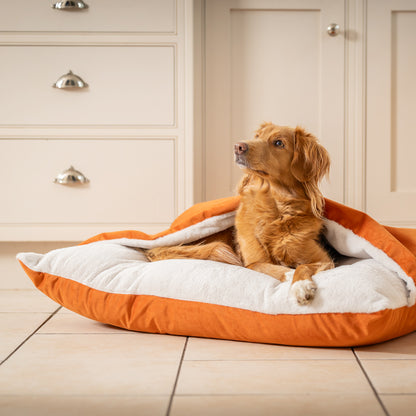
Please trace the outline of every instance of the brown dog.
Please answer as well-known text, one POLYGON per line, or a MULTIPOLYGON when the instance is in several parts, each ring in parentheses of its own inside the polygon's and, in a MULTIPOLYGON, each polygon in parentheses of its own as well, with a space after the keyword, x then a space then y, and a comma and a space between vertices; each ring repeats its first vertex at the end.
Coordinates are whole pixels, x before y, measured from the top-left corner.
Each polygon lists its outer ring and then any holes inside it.
POLYGON ((241 200, 236 216, 234 233, 231 229, 217 234, 194 245, 157 248, 147 251, 146 256, 152 261, 173 258, 190 258, 215 260, 246 267, 284 281, 287 273, 292 268, 296 269, 292 280, 291 293, 301 305, 309 303, 315 295, 316 286, 312 279, 313 274, 334 267, 333 261, 320 242, 320 238, 323 226, 324 199, 318 187, 320 181, 329 170, 329 157, 326 150, 320 145, 315 137, 300 128, 281 127, 265 122, 257 131, 254 139, 237 143, 234 149, 236 163, 246 171, 240 183, 238 190, 241 200))

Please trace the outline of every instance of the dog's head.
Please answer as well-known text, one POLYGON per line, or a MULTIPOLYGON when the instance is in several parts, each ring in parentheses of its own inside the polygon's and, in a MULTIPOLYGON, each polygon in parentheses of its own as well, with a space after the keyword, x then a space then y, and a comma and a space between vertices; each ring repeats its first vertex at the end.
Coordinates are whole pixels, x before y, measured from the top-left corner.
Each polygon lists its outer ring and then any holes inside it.
POLYGON ((234 148, 235 160, 238 165, 252 173, 286 188, 291 192, 301 186, 311 200, 313 212, 318 217, 322 216, 323 204, 323 199, 318 187, 319 182, 329 171, 330 162, 328 153, 315 137, 299 127, 294 128, 278 126, 271 123, 263 123, 257 131, 254 139, 237 143, 234 148))

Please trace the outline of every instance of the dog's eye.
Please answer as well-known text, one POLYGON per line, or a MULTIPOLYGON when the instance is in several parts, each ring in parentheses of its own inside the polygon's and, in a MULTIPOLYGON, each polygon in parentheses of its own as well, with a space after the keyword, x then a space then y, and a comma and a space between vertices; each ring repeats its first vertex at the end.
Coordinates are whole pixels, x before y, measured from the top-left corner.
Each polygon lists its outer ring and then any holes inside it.
POLYGON ((284 144, 282 140, 278 139, 279 140, 276 140, 273 142, 274 146, 281 148, 284 148, 284 144))

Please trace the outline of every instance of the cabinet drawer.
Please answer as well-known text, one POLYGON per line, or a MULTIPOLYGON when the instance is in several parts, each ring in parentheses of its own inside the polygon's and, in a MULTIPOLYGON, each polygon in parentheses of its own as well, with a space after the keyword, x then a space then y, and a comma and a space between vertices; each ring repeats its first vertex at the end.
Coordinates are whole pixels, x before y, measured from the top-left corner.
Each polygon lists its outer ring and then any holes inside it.
POLYGON ((175 0, 83 0, 89 7, 83 10, 60 10, 50 7, 59 0, 42 1, 36 0, 7 1, 7 12, 0 13, 0 25, 1 31, 11 31, 70 32, 115 32, 174 33, 176 29, 176 19, 175 0))
POLYGON ((0 140, 0 187, 2 194, 2 204, 0 204, 0 223, 7 224, 117 224, 170 223, 176 216, 175 198, 175 141, 171 139, 158 139, 156 140, 0 140), (89 179, 89 183, 82 185, 62 185, 54 183, 54 178, 72 165, 89 179))
POLYGON ((123 47, 101 46, 32 46, 24 47, 6 46, 0 47, 0 76, 1 80, 0 91, 0 124, 5 125, 107 125, 170 126, 174 125, 175 103, 175 51, 174 46, 133 46, 123 47), (51 87, 59 78, 70 70, 80 76, 89 86, 84 89, 60 89, 51 87))

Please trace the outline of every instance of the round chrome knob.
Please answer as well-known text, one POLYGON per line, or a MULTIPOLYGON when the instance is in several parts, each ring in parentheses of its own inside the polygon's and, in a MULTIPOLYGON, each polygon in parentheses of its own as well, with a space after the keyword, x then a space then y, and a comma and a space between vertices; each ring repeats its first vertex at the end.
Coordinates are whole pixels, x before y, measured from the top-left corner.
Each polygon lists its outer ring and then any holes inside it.
POLYGON ((327 28, 327 32, 329 36, 333 37, 337 36, 340 32, 340 27, 339 25, 335 23, 331 23, 327 28))
POLYGON ((89 182, 89 179, 85 177, 82 173, 77 170, 72 166, 70 168, 57 175, 58 176, 54 179, 54 183, 55 183, 63 185, 70 185, 85 184, 89 182))

